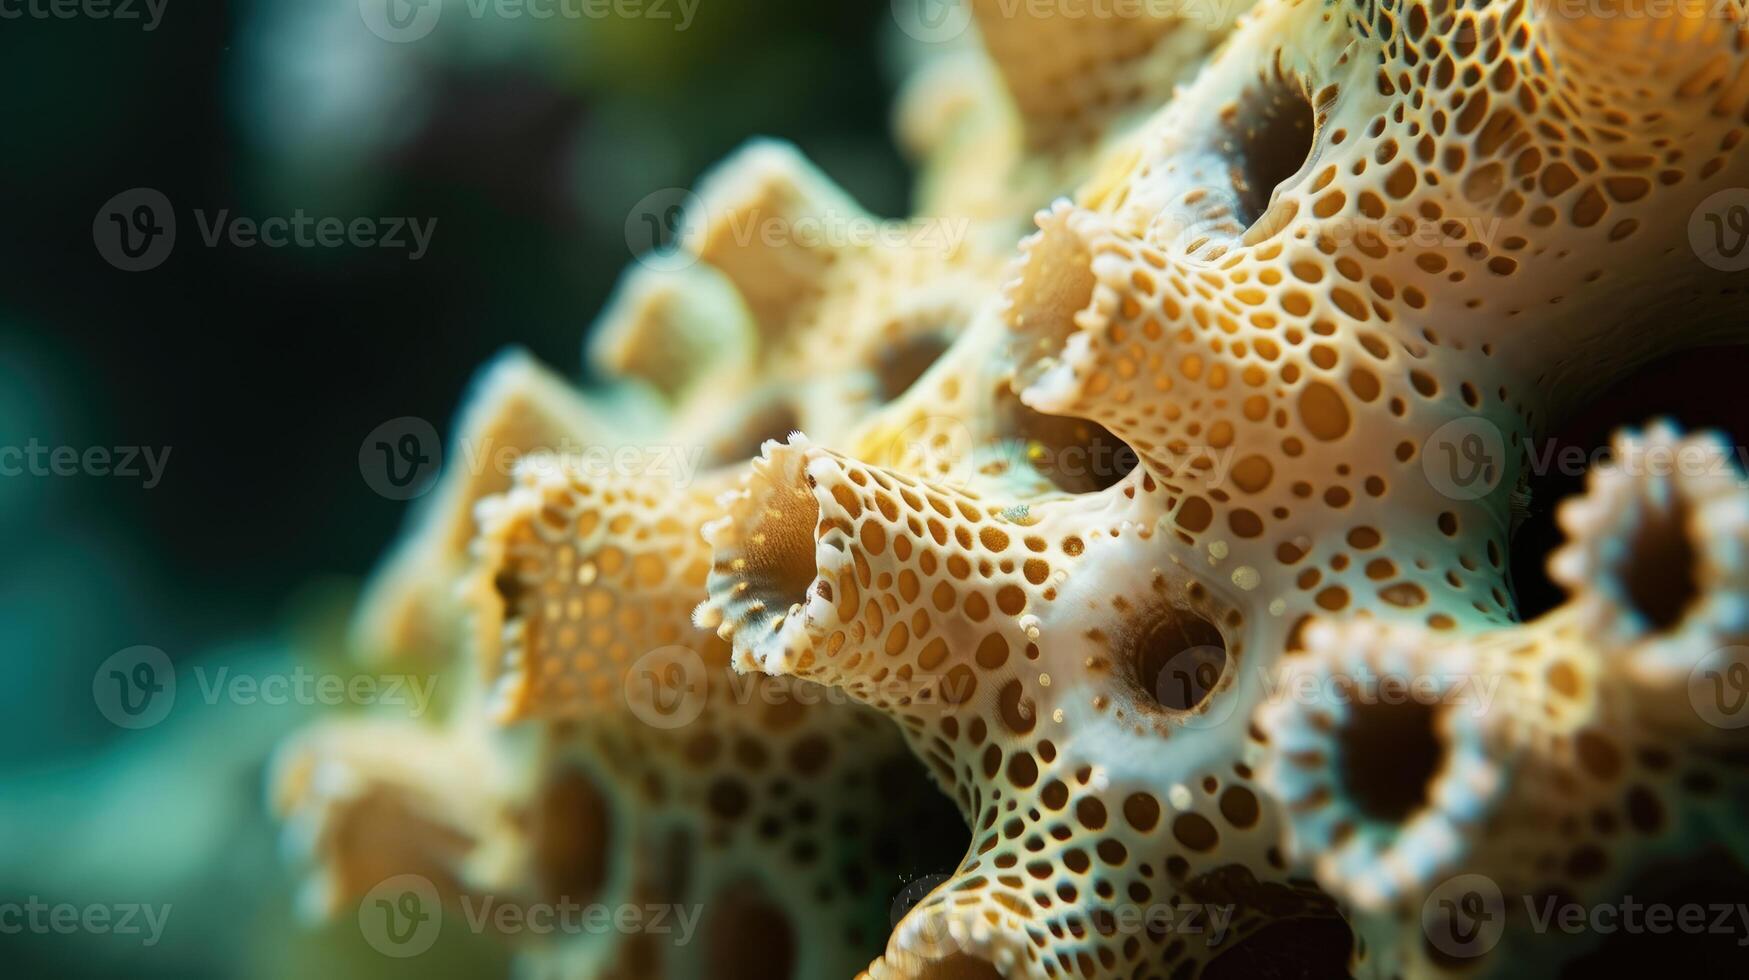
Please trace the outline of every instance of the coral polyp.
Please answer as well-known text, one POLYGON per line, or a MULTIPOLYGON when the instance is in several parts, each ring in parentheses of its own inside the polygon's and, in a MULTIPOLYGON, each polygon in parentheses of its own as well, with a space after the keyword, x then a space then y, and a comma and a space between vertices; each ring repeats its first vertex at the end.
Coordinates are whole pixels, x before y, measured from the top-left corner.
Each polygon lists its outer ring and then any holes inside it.
POLYGON ((1673 351, 1744 341, 1743 280, 1696 231, 1720 196, 1749 181, 1749 20, 1741 3, 1681 5, 1651 21, 1524 3, 1260 1, 1235 26, 1183 11, 1085 18, 972 3, 985 48, 926 63, 904 96, 900 130, 921 155, 920 215, 909 238, 744 233, 876 223, 789 147, 755 142, 703 181, 679 248, 631 271, 590 346, 613 386, 579 393, 517 355, 492 368, 460 426, 528 453, 510 479, 450 473, 373 589, 356 634, 377 656, 446 658, 471 687, 442 728, 324 728, 287 750, 280 790, 320 860, 323 906, 338 909, 389 871, 420 871, 450 892, 699 903, 707 949, 620 936, 524 948, 531 969, 567 976, 1171 977, 1499 975, 1560 966, 1588 947, 1525 916, 1539 900, 1608 903, 1717 840, 1744 859, 1741 691, 1749 690, 1749 491, 1725 440, 1660 423, 1625 433, 1560 519, 1568 540, 1549 563, 1568 600, 1527 620, 1513 576, 1540 445, 1608 385, 1673 351), (587 444, 699 447, 697 475, 596 473, 561 450, 587 444), (891 900, 946 850, 952 870, 893 923, 891 900))

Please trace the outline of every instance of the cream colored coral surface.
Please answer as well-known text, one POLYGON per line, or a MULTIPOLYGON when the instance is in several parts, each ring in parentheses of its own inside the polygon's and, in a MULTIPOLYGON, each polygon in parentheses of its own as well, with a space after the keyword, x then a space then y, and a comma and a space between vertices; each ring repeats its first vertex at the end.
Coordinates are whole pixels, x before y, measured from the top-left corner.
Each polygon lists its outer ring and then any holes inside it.
POLYGON ((1749 21, 1740 2, 1676 4, 1664 18, 1630 19, 1557 4, 1262 0, 1237 21, 1147 4, 1105 21, 982 0, 972 4, 982 45, 928 63, 903 95, 899 129, 922 159, 918 217, 897 234, 829 234, 883 226, 786 145, 755 141, 702 181, 678 253, 637 265, 591 336, 590 357, 615 385, 580 393, 517 354, 488 370, 457 433, 524 451, 514 475, 447 474, 372 587, 355 638, 374 657, 426 658, 467 688, 440 725, 334 723, 286 747, 275 794, 313 862, 312 906, 332 913, 393 872, 425 875, 446 895, 696 905, 706 918, 696 946, 634 932, 515 943, 529 972, 558 976, 1168 977, 1509 975, 1554 968, 1592 941, 1532 929, 1526 901, 1606 902, 1716 840, 1745 858, 1743 740, 1726 688, 1749 677, 1749 496, 1730 444, 1659 421, 1623 434, 1560 519, 1568 541, 1549 561, 1567 601, 1526 622, 1510 572, 1537 445, 1598 392, 1661 355, 1744 339, 1743 276, 1694 243, 1707 203, 1749 183, 1749 21), (602 468, 567 450, 594 445, 695 450, 696 468, 602 468), (908 875, 970 836, 956 867, 895 922, 888 915, 908 875), (931 813, 957 810, 957 835, 931 813))

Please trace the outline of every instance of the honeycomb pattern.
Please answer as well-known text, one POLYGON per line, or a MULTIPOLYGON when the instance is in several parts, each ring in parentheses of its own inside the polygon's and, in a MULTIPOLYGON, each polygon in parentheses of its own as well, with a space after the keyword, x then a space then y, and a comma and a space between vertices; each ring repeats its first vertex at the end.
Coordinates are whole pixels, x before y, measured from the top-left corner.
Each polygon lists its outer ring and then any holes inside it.
POLYGON ((330 724, 288 748, 275 785, 316 869, 313 905, 332 913, 384 871, 417 868, 450 893, 665 895, 714 909, 704 953, 633 937, 520 951, 529 970, 560 976, 865 976, 873 979, 1485 975, 1562 966, 1582 944, 1508 916, 1499 948, 1463 956, 1438 943, 1423 914, 1453 875, 1485 875, 1509 899, 1609 900, 1650 869, 1718 841, 1745 859, 1741 729, 1708 714, 1705 683, 1748 674, 1749 494, 1731 463, 1699 473, 1646 465, 1661 456, 1729 460, 1728 445, 1663 423, 1618 436, 1610 466, 1560 512, 1569 541, 1549 562, 1567 603, 1523 623, 1510 569, 1538 446, 1603 387, 1670 351, 1748 339, 1738 315, 1745 281, 1697 258, 1688 222, 1702 202, 1749 180, 1749 17, 1741 3, 1680 5, 1666 18, 1612 18, 1516 2, 1261 0, 1236 27, 1181 11, 1117 21, 1038 15, 982 0, 972 5, 984 50, 950 52, 923 66, 902 100, 898 128, 921 161, 918 236, 868 245, 746 232, 875 222, 788 147, 754 142, 704 180, 688 211, 679 255, 634 269, 592 335, 591 360, 621 382, 578 396, 522 359, 495 368, 461 426, 532 454, 509 476, 452 471, 368 598, 359 636, 376 653, 454 658, 468 693, 439 727, 330 724), (547 450, 566 442, 697 446, 703 467, 692 483, 587 472, 547 450), (953 870, 887 931, 894 867, 922 868, 970 834, 953 870), (697 717, 667 728, 653 690, 695 695, 697 717), (958 812, 952 833, 931 821, 926 778, 958 812))

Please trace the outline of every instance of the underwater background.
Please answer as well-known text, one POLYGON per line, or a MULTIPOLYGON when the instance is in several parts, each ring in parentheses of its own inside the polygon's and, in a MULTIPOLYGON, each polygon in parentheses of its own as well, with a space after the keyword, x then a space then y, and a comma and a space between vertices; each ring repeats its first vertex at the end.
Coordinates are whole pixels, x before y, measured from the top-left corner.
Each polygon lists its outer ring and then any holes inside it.
POLYGON ((391 541, 408 505, 374 491, 359 467, 365 437, 386 421, 415 416, 446 432, 476 370, 509 344, 574 375, 581 363, 579 339, 630 259, 626 218, 653 190, 686 186, 756 132, 789 139, 877 212, 904 213, 909 177, 888 132, 887 109, 903 66, 886 0, 721 2, 665 3, 673 15, 536 20, 454 13, 418 43, 391 43, 368 31, 357 0, 154 0, 121 17, 0 15, 0 445, 29 451, 0 486, 0 903, 41 903, 47 928, 0 929, 0 961, 11 976, 229 977, 497 975, 508 967, 491 941, 403 963, 371 952, 352 923, 296 925, 296 878, 280 859, 263 786, 270 747, 323 708, 232 688, 235 678, 351 671, 340 642, 355 590, 391 541), (410 248, 207 246, 197 209, 207 222, 246 216, 402 220, 429 228, 428 250, 414 261, 410 248), (111 198, 139 187, 162 192, 180 220, 173 254, 151 271, 121 271, 94 246, 94 218, 111 198), (163 651, 184 684, 168 717, 136 731, 110 723, 93 682, 108 657, 141 645, 163 651), (110 932, 54 929, 54 905, 111 907, 110 932), (122 905, 168 912, 155 944, 145 928, 122 936, 122 905), (58 469, 53 449, 78 449, 79 465, 58 469))

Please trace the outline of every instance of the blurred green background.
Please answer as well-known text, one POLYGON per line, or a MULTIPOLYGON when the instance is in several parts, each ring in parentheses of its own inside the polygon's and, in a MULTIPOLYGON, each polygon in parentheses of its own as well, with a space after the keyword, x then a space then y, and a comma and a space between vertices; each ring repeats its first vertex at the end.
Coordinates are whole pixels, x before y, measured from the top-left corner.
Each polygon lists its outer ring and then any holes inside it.
POLYGON ((164 0, 155 12, 136 0, 132 20, 5 3, 0 20, 0 446, 147 447, 169 452, 161 479, 45 475, 0 477, 0 904, 170 905, 162 940, 0 926, 0 972, 18 976, 430 976, 437 961, 463 976, 503 973, 495 951, 471 949, 403 964, 372 954, 351 922, 316 931, 292 928, 295 878, 279 859, 262 789, 264 757, 279 737, 313 714, 310 708, 208 704, 185 692, 167 721, 139 733, 111 725, 94 705, 93 674, 109 655, 143 643, 178 663, 265 673, 331 657, 354 591, 392 538, 406 506, 373 493, 358 469, 360 442, 385 420, 416 415, 446 431, 472 373, 512 342, 574 375, 585 330, 628 261, 626 216, 651 191, 687 185, 753 134, 789 138, 875 212, 904 213, 909 177, 888 133, 889 105, 904 57, 886 0, 700 0, 685 30, 674 20, 474 17, 456 0, 428 38, 396 45, 367 30, 358 0, 164 0), (438 221, 429 252, 418 262, 390 249, 204 246, 193 210, 242 216, 399 217, 438 221), (94 247, 94 218, 114 195, 141 186, 163 192, 179 217, 176 250, 154 271, 119 272, 94 247))

